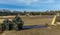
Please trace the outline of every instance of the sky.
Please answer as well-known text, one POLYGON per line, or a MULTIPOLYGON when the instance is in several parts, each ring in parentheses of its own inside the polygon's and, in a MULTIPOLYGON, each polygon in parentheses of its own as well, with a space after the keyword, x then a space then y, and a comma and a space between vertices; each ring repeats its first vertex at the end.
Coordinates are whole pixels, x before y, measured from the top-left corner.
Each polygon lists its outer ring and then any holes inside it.
POLYGON ((60 0, 0 0, 0 9, 6 9, 13 10, 26 11, 39 11, 52 10, 60 10, 60 0))

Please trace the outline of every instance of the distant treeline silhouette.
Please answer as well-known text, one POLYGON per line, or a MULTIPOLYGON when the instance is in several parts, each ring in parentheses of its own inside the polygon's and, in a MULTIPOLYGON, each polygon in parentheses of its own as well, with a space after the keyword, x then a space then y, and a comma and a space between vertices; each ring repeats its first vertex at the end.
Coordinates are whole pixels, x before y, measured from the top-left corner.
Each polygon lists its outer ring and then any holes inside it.
POLYGON ((36 11, 35 12, 33 11, 29 12, 25 11, 23 12, 19 11, 15 11, 11 12, 10 10, 4 10, 0 11, 0 16, 4 16, 13 15, 18 15, 16 14, 25 15, 27 14, 32 15, 56 15, 56 13, 60 13, 60 11, 48 11, 42 12, 38 11, 40 12, 36 11))

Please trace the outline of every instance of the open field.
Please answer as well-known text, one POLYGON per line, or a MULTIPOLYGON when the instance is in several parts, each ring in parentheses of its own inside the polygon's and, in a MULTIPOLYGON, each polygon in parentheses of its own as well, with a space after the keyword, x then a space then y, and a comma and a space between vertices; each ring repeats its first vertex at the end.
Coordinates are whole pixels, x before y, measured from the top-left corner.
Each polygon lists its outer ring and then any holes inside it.
MULTIPOLYGON (((42 16, 20 16, 24 23, 24 27, 26 25, 30 26, 28 25, 43 25, 47 23, 50 24, 52 22, 53 16, 54 15, 50 16, 48 15, 44 15, 42 16)), ((2 23, 4 19, 2 18, 11 18, 11 19, 15 17, 13 16, 1 16, 0 19, 1 17, 0 22, 2 23)))
MULTIPOLYGON (((1 34, 0 35, 60 35, 60 27, 58 28, 56 27, 48 28, 44 27, 46 28, 36 28, 28 29, 17 31, 11 30, 13 31, 5 31, 1 34)), ((54 16, 31 16, 25 17, 27 16, 21 16, 22 19, 24 23, 24 26, 35 25, 44 25, 46 23, 51 24, 52 20, 54 16)), ((5 19, 0 19, 0 23, 1 22, 5 19)), ((7 18, 5 16, 2 18, 7 18)), ((11 18, 10 16, 9 18, 11 18)), ((1 17, 0 16, 0 18, 1 18, 1 17)), ((12 16, 12 18, 13 18, 13 17, 12 16)))
POLYGON ((54 29, 44 28, 33 28, 35 29, 30 29, 18 31, 5 31, 3 32, 5 33, 1 34, 0 35, 60 35, 60 29, 52 28, 54 29))

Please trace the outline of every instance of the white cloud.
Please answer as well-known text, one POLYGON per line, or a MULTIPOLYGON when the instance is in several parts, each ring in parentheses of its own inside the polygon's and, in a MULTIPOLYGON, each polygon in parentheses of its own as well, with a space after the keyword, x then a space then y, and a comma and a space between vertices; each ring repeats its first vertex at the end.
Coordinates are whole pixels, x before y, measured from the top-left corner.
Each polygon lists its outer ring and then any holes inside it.
POLYGON ((17 2, 22 4, 23 3, 27 5, 32 5, 30 4, 35 3, 39 1, 37 0, 17 0, 17 2))
POLYGON ((48 3, 52 3, 56 1, 54 0, 47 0, 48 3))
POLYGON ((0 4, 8 4, 19 5, 30 5, 35 4, 46 3, 52 3, 56 0, 0 0, 0 4))
POLYGON ((13 0, 0 0, 0 4, 13 4, 17 2, 13 0))
POLYGON ((39 0, 39 3, 54 3, 56 1, 54 0, 39 0))

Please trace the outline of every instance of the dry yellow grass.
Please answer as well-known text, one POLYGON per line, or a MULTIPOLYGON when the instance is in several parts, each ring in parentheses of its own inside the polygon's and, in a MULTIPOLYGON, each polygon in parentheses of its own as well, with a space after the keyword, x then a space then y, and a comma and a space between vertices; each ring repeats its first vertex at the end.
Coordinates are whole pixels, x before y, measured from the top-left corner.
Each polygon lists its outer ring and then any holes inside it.
POLYGON ((60 30, 58 29, 54 29, 42 28, 36 28, 34 29, 30 29, 18 31, 5 31, 3 32, 5 33, 1 34, 0 35, 60 35, 60 30))
MULTIPOLYGON (((29 17, 25 16, 21 16, 22 21, 23 19, 24 25, 44 25, 46 23, 50 24, 53 18, 42 18, 39 16, 31 16, 29 17)), ((14 16, 3 16, 1 17, 0 18, 14 18, 14 16)), ((4 19, 0 19, 0 23, 2 23, 4 19)), ((48 16, 47 15, 47 17, 48 17, 48 16)))
MULTIPOLYGON (((4 33, 0 34, 1 35, 60 35, 60 30, 55 28, 55 29, 43 28, 36 28, 32 29, 29 29, 17 31, 4 31, 4 33)), ((50 24, 52 20, 52 18, 46 18, 34 17, 21 17, 24 22, 24 25, 44 25, 46 23, 50 24)), ((1 22, 5 19, 0 19, 0 23, 1 22)))

